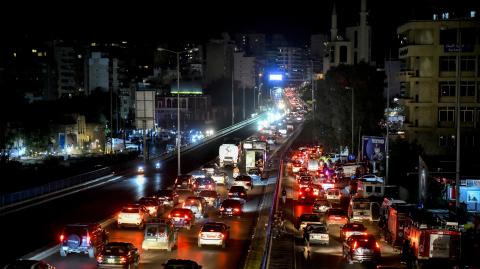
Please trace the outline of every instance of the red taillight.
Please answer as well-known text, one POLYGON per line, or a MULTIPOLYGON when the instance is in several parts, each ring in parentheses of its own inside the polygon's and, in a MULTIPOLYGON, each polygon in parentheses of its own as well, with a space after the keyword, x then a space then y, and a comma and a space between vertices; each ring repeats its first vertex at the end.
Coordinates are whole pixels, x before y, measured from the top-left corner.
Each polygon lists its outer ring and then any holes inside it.
POLYGON ((189 217, 186 213, 184 216, 185 219, 189 219, 189 217))
POLYGON ((127 262, 127 258, 123 256, 120 258, 120 263, 126 263, 127 262))
POLYGON ((171 218, 171 214, 168 214, 168 218, 171 218))
POLYGON ((225 236, 224 234, 221 234, 221 237, 222 239, 226 237, 225 236))
POLYGON ((234 208, 235 213, 236 212, 240 212, 240 209, 238 208, 234 208))
POLYGON ((60 241, 63 242, 64 238, 64 237, 63 233, 61 236, 60 234, 60 241))
POLYGON ((356 249, 357 247, 357 241, 355 241, 353 247, 353 249, 356 249))
POLYGON ((98 263, 102 263, 103 261, 103 257, 104 256, 101 255, 97 256, 97 261, 98 263))
POLYGON ((303 194, 300 190, 299 194, 302 195, 303 194))
POLYGON ((228 195, 232 195, 234 193, 229 192, 228 195))
POLYGON ((376 248, 380 249, 380 247, 378 243, 379 242, 374 243, 376 244, 376 248))

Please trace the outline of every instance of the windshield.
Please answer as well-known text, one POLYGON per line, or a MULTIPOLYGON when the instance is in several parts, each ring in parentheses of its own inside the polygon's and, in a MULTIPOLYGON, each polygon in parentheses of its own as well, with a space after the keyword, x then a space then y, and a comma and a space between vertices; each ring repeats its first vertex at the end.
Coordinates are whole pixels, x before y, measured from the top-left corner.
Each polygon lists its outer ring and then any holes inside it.
POLYGON ((317 215, 311 214, 313 215, 302 215, 301 218, 302 221, 320 221, 319 216, 317 215))
POLYGON ((165 233, 166 228, 165 225, 148 225, 146 229, 146 236, 156 236, 158 234, 165 233))
POLYGON ((104 251, 105 254, 108 255, 113 255, 118 256, 123 255, 127 253, 127 251, 126 247, 122 246, 107 246, 104 251))
POLYGON ((139 208, 123 208, 121 212, 124 213, 139 213, 139 208))

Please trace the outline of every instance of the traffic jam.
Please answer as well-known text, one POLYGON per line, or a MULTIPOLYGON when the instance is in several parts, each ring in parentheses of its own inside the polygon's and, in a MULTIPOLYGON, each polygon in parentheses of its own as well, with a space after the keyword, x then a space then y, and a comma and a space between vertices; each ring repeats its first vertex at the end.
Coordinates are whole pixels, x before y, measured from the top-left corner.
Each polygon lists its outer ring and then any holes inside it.
MULTIPOLYGON (((458 223, 450 220, 448 209, 425 209, 398 199, 389 198, 391 190, 384 185, 382 178, 370 173, 367 165, 347 162, 345 157, 335 154, 325 153, 322 145, 304 145, 291 150, 287 166, 288 175, 283 181, 284 188, 291 188, 293 222, 298 252, 304 252, 303 266, 308 267, 316 264, 318 269, 318 263, 330 256, 336 256, 338 267, 344 267, 354 263, 381 268, 399 268, 440 264, 442 268, 452 268, 459 264, 461 256, 461 234, 458 223)), ((289 208, 285 207, 283 214, 288 214, 289 208)))
MULTIPOLYGON (((225 140, 218 149, 218 157, 190 173, 178 175, 171 186, 157 190, 137 200, 123 205, 118 213, 105 223, 74 223, 66 225, 58 236, 59 247, 57 252, 45 258, 45 262, 58 268, 109 268, 113 267, 132 268, 158 268, 158 264, 166 268, 237 268, 245 255, 259 202, 263 194, 263 187, 270 178, 276 180, 275 168, 268 161, 289 137, 293 130, 293 125, 288 131, 285 121, 278 115, 271 116, 260 124, 259 132, 243 141, 236 139, 225 140)), ((144 167, 140 165, 136 170, 136 181, 143 182, 149 179, 144 167)))

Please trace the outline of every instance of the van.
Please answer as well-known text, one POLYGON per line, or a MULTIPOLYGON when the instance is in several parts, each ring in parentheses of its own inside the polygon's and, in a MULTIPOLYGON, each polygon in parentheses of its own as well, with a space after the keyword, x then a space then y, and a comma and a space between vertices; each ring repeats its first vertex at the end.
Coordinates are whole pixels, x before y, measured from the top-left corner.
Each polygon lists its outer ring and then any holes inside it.
POLYGON ((308 165, 307 167, 308 171, 318 171, 319 169, 319 164, 318 160, 313 159, 309 159, 308 161, 308 165))

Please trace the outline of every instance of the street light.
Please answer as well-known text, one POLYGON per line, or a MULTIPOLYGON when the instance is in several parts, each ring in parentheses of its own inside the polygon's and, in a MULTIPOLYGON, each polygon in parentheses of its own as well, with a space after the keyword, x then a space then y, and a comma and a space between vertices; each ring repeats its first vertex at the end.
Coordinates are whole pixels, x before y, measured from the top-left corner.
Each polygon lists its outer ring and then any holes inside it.
POLYGON ((354 152, 354 88, 347 86, 345 86, 345 89, 350 90, 351 90, 351 110, 351 114, 352 119, 351 124, 351 138, 352 152, 354 152))
POLYGON ((180 122, 180 81, 180 64, 179 62, 180 54, 183 53, 187 52, 198 51, 198 48, 191 49, 182 51, 175 51, 163 48, 157 48, 157 51, 164 51, 176 54, 177 66, 177 137, 176 141, 177 145, 177 175, 181 175, 181 156, 180 158, 181 150, 181 143, 180 122))

